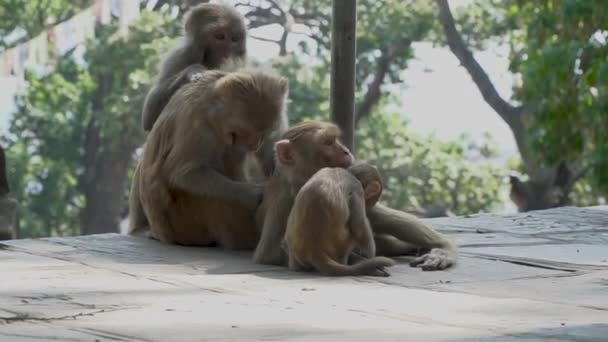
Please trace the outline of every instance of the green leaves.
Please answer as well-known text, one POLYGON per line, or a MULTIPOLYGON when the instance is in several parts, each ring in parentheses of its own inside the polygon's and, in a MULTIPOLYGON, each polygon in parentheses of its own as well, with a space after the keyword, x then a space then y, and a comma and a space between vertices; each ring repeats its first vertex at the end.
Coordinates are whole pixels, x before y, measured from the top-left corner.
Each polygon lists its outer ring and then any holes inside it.
MULTIPOLYGON (((129 156, 143 140, 140 118, 142 102, 161 54, 167 49, 180 30, 181 22, 170 18, 166 13, 154 13, 144 11, 125 38, 117 34, 117 25, 98 27, 96 39, 87 42, 86 51, 82 57, 68 56, 61 60, 55 73, 42 77, 32 74, 27 75, 28 89, 18 97, 18 111, 14 115, 10 129, 9 170, 10 183, 21 203, 22 229, 26 236, 70 235, 79 233, 81 227, 82 211, 92 199, 104 171, 122 160, 118 157, 125 153, 129 156)), ((112 191, 122 194, 120 181, 119 186, 112 191)))

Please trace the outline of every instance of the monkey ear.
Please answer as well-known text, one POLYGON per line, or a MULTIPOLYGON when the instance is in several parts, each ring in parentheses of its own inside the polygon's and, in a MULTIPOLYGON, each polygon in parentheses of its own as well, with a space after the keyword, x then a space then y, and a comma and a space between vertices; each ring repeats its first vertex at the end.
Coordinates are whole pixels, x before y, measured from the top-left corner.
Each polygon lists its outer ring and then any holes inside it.
POLYGON ((524 189, 524 185, 520 179, 516 176, 512 175, 511 177, 510 175, 511 193, 512 196, 524 197, 525 192, 524 189))
POLYGON ((556 172, 555 180, 554 181, 554 185, 563 188, 567 186, 570 180, 571 176, 571 172, 567 165, 564 161, 561 161, 558 166, 556 172))
POLYGON ((192 8, 185 14, 184 19, 184 28, 187 33, 192 34, 196 33, 196 23, 205 23, 204 17, 209 16, 210 12, 212 8, 206 5, 204 5, 210 1, 206 1, 192 8))
POLYGON ((285 165, 291 166, 295 163, 294 152, 290 141, 286 139, 275 142, 275 152, 276 158, 280 164, 285 165))
POLYGON ((521 183, 520 179, 517 176, 511 175, 509 178, 511 186, 513 187, 516 186, 521 183))
POLYGON ((368 183, 364 190, 364 196, 366 200, 368 200, 372 198, 374 198, 378 199, 382 193, 383 187, 381 183, 377 181, 370 181, 372 182, 368 183))

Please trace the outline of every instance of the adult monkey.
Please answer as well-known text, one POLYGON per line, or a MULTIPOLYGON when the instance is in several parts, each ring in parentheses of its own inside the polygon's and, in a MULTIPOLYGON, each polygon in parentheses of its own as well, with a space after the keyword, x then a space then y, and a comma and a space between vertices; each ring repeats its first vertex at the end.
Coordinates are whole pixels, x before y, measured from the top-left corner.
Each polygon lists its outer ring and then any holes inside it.
POLYGON ((186 14, 184 24, 184 35, 180 43, 168 52, 163 58, 160 64, 157 80, 147 95, 144 104, 142 115, 142 123, 145 131, 150 131, 165 106, 173 94, 183 85, 200 76, 204 71, 218 68, 229 58, 246 58, 246 29, 243 16, 234 8, 227 5, 214 3, 205 3, 194 7, 186 14))
POLYGON ((230 249, 252 249, 257 243, 259 235, 254 222, 254 212, 262 197, 262 187, 247 181, 243 174, 244 157, 257 149, 270 132, 274 131, 284 113, 288 86, 287 80, 269 72, 246 69, 228 73, 221 71, 208 71, 200 78, 181 87, 169 101, 148 137, 143 158, 139 166, 139 198, 154 237, 164 242, 178 244, 207 246, 217 244, 230 249))
MULTIPOLYGON (((324 167, 349 167, 352 162, 352 156, 346 147, 340 143, 339 138, 341 133, 338 127, 329 123, 314 121, 308 121, 293 125, 276 145, 276 168, 265 189, 263 201, 256 214, 257 223, 261 230, 261 238, 254 253, 253 260, 260 264, 286 265, 286 255, 280 246, 284 235, 288 217, 295 197, 299 190, 314 173, 324 167)), ((395 256, 407 254, 415 247, 429 248, 430 252, 413 260, 411 266, 419 266, 424 270, 438 270, 447 268, 455 264, 457 258, 455 245, 445 236, 414 216, 382 205, 376 204, 366 213, 374 232, 376 244, 376 255, 395 256)))

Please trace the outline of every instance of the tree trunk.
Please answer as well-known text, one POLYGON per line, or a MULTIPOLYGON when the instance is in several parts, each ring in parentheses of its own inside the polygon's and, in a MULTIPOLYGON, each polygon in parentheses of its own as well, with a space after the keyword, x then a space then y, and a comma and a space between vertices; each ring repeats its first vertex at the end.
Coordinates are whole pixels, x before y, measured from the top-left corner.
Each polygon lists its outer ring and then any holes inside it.
POLYGON ((83 235, 113 232, 118 232, 121 213, 124 206, 124 198, 122 190, 126 187, 128 172, 128 168, 132 160, 132 155, 134 148, 122 142, 113 145, 99 158, 99 162, 95 165, 90 165, 92 178, 85 187, 84 191, 87 203, 81 215, 81 232, 83 235))

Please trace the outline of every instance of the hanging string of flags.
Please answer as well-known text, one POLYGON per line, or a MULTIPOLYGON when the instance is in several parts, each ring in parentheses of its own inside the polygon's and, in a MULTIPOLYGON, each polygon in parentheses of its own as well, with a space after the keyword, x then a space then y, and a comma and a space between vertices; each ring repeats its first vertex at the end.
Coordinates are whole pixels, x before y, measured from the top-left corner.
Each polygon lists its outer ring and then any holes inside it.
POLYGON ((0 77, 16 77, 23 81, 25 68, 38 68, 42 70, 50 71, 59 57, 76 47, 86 42, 86 40, 94 37, 96 23, 109 24, 113 15, 119 18, 120 33, 126 34, 128 26, 139 16, 139 1, 129 0, 95 0, 93 5, 67 20, 49 28, 30 40, 0 53, 0 77))

